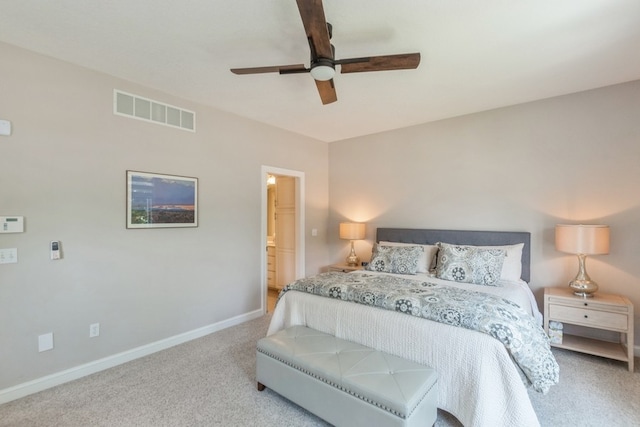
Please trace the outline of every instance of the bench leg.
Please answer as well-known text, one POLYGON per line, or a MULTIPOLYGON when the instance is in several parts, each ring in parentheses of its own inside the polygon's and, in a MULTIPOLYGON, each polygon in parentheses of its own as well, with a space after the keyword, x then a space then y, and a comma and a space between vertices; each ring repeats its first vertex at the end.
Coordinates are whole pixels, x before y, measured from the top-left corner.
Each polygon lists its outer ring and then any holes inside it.
POLYGON ((259 382, 257 382, 257 389, 258 391, 262 391, 267 387, 259 382))

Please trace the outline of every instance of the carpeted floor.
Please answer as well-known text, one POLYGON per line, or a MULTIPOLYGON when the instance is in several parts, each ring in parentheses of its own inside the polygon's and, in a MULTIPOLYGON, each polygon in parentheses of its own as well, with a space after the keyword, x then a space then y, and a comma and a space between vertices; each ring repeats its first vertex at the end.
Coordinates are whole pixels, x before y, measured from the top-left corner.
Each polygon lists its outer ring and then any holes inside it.
MULTIPOLYGON (((269 390, 258 392, 255 386, 255 342, 266 333, 269 316, 260 318, 107 370, 0 406, 0 427, 45 426, 239 426, 328 426, 325 422, 269 390)), ((624 363, 553 349, 561 368, 561 383, 544 396, 531 391, 530 395, 542 426, 640 426, 640 374, 628 372, 624 363)), ((455 418, 440 410, 436 427, 456 427, 460 425, 455 418)))

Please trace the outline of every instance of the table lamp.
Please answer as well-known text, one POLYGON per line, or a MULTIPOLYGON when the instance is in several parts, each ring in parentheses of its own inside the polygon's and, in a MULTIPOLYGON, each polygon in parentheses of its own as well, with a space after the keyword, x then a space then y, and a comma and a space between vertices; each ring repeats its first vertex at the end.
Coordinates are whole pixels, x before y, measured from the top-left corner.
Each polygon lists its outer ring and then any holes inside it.
POLYGON ((575 295, 586 297, 591 297, 598 289, 597 283, 590 278, 586 271, 585 261, 587 255, 609 254, 610 241, 610 230, 608 226, 604 225, 564 225, 558 224, 555 229, 555 246, 558 251, 575 254, 578 256, 579 264, 579 270, 575 279, 569 282, 569 287, 573 290, 575 295))
POLYGON ((354 247, 354 240, 359 240, 364 239, 365 235, 365 223, 340 223, 339 231, 339 235, 341 239, 345 239, 350 240, 351 244, 351 248, 349 256, 346 259, 346 263, 350 266, 356 266, 360 264, 360 261, 355 252, 354 247))

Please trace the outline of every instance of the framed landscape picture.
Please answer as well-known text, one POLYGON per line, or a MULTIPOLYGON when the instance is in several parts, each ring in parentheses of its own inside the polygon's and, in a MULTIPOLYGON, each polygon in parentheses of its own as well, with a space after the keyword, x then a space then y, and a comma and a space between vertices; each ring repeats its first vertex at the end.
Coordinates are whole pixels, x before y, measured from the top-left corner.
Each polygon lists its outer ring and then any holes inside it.
POLYGON ((198 227, 198 178, 133 171, 126 171, 127 195, 127 228, 160 228, 183 227, 198 227))

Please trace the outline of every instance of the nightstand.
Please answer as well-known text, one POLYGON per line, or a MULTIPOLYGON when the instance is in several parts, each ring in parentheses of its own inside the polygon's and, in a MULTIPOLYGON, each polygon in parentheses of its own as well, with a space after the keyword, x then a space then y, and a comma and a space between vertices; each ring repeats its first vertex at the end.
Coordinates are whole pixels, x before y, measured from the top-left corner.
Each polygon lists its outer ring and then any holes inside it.
POLYGON ((610 294, 597 293, 591 298, 576 297, 569 288, 545 288, 544 299, 544 326, 545 332, 549 333, 549 321, 556 321, 565 324, 578 325, 598 329, 620 332, 620 343, 575 336, 563 332, 562 343, 551 343, 552 346, 627 362, 630 373, 634 371, 634 319, 633 306, 629 299, 623 296, 610 294))
POLYGON ((358 270, 362 270, 364 268, 361 266, 350 266, 346 264, 333 264, 328 267, 328 271, 331 272, 342 272, 346 273, 358 270))

